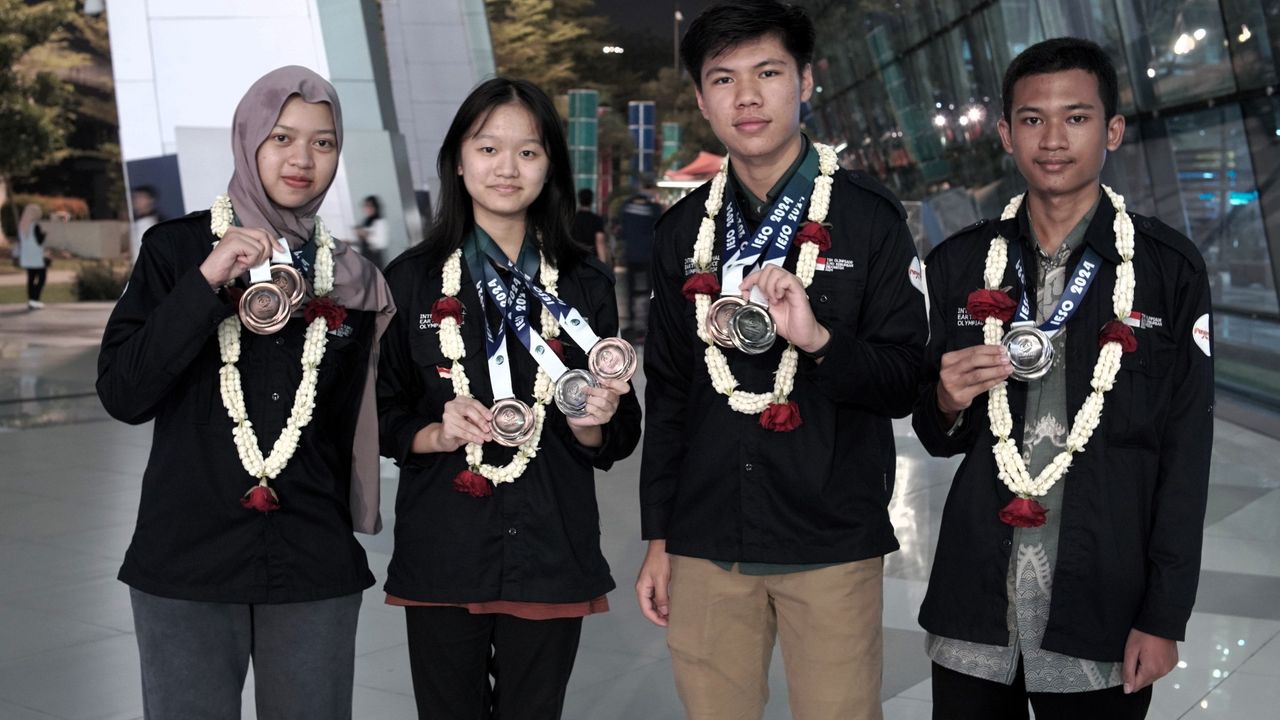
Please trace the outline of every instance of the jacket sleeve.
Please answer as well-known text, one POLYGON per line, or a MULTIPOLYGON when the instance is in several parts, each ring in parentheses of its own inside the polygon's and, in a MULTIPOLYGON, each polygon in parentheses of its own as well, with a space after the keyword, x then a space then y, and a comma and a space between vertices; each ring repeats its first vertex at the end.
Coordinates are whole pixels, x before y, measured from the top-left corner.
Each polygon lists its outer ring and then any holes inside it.
POLYGON ((689 334, 683 324, 687 301, 682 294, 684 278, 676 241, 676 219, 669 213, 656 229, 655 251, 651 273, 653 295, 650 305, 644 357, 646 385, 646 417, 640 483, 641 525, 642 537, 647 540, 665 538, 681 469, 688 449, 685 422, 692 372, 695 365, 692 341, 698 338, 689 334))
POLYGON ((869 219, 871 250, 860 315, 829 327, 831 342, 823 362, 811 365, 810 376, 834 401, 855 404, 881 416, 903 417, 910 413, 917 388, 918 372, 927 336, 928 323, 922 294, 911 282, 909 270, 916 259, 915 247, 905 220, 889 202, 876 202, 875 214, 869 219))
MULTIPOLYGON (((574 440, 571 445, 599 470, 608 471, 614 462, 624 459, 632 453, 639 441, 641 432, 641 410, 634 386, 629 382, 632 391, 620 397, 618 407, 610 421, 601 427, 603 440, 601 446, 594 448, 585 447, 574 440)), ((607 279, 607 270, 593 259, 582 261, 599 267, 601 282, 593 283, 595 290, 591 299, 591 326, 600 338, 618 335, 619 323, 617 302, 612 281, 607 279)), ((572 431, 567 434, 573 439, 572 431)))
POLYGON ((1166 639, 1183 640, 1194 602, 1199 578, 1203 523, 1206 509, 1213 431, 1214 373, 1211 355, 1213 327, 1210 290, 1203 264, 1198 264, 1175 294, 1180 302, 1175 317, 1176 359, 1172 368, 1174 383, 1162 441, 1148 547, 1146 591, 1134 628, 1166 639))
POLYGON ((929 337, 921 367, 919 388, 912 414, 912 426, 926 451, 936 457, 948 457, 967 452, 973 447, 979 427, 987 425, 986 393, 975 398, 969 408, 964 411, 958 423, 948 423, 937 405, 937 386, 939 378, 941 358, 949 345, 949 326, 946 319, 947 299, 951 295, 946 254, 940 251, 932 254, 925 268, 926 287, 929 295, 929 337))
POLYGON ((440 419, 439 412, 434 416, 424 415, 418 410, 425 392, 419 370, 412 359, 409 342, 410 334, 409 319, 413 315, 406 310, 415 306, 412 302, 412 290, 426 280, 413 271, 415 267, 410 261, 389 269, 387 277, 396 307, 400 309, 392 318, 381 340, 376 389, 378 416, 380 453, 401 465, 412 453, 413 439, 419 430, 440 419))
POLYGON ((175 242, 185 242, 180 229, 171 226, 147 232, 147 239, 124 292, 114 308, 105 330, 98 361, 97 392, 104 407, 113 418, 132 424, 139 424, 153 419, 167 394, 211 339, 218 324, 232 313, 232 308, 214 293, 196 265, 181 267, 175 260, 175 242))

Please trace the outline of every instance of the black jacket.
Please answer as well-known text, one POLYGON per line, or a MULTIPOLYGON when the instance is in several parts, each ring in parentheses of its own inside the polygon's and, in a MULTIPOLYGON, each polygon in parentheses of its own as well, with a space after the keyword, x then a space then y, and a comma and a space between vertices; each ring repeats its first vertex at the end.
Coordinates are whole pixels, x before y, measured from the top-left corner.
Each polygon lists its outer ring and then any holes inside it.
MULTIPOLYGON (((450 453, 412 454, 412 438, 422 428, 441 419, 445 403, 454 398, 452 381, 441 373, 452 366, 439 347, 438 326, 429 319, 432 305, 443 295, 440 268, 430 268, 423 254, 410 251, 388 267, 387 276, 398 311, 384 335, 378 385, 381 451, 402 467, 396 502, 395 547, 385 587, 388 593, 409 600, 450 603, 495 601, 574 602, 594 599, 615 587, 600 547, 600 526, 593 467, 604 470, 630 454, 640 437, 640 407, 633 391, 623 396, 615 416, 603 427, 604 445, 593 449, 579 445, 558 407, 549 403, 539 450, 519 479, 495 488, 491 497, 477 498, 455 491, 451 480, 466 467, 464 447, 450 453)), ((604 266, 591 258, 561 273, 557 289, 560 298, 579 310, 601 337, 617 334, 618 321, 613 282, 604 266)), ((488 406, 493 401, 485 357, 483 315, 465 262, 459 298, 465 309, 462 333, 465 349, 463 364, 474 397, 488 406)), ((508 338, 515 395, 531 405, 536 364, 513 338, 508 338)), ((586 353, 562 332, 567 367, 586 368, 586 353)), ((509 461, 515 451, 489 442, 484 448, 486 463, 500 465, 509 461)))
MULTIPOLYGON (((711 385, 704 355, 706 344, 696 335, 694 306, 680 291, 693 270, 692 251, 710 187, 703 185, 668 211, 658 225, 653 270, 654 291, 645 350, 647 419, 640 489, 643 537, 666 539, 668 552, 717 560, 780 563, 844 562, 882 555, 898 548, 886 508, 893 492, 896 458, 890 417, 904 417, 911 409, 927 327, 923 297, 910 278, 916 255, 901 206, 888 191, 864 174, 839 171, 835 175, 827 223, 832 224, 832 248, 823 254, 808 295, 817 319, 831 331, 831 346, 821 365, 802 356, 791 399, 798 403, 804 424, 791 432, 777 433, 760 428, 757 417, 733 411, 711 385)), ((725 350, 731 369, 745 391, 769 390, 786 341, 780 339, 770 351, 756 356, 725 350)), ((794 245, 784 267, 793 271, 799 248, 794 245)), ((714 258, 723 246, 723 230, 719 226, 714 258)))
MULTIPOLYGON (((217 325, 235 310, 211 290, 198 268, 211 250, 210 214, 205 210, 149 228, 128 285, 108 320, 99 357, 97 391, 105 408, 115 418, 135 425, 154 420, 153 442, 143 478, 137 525, 119 577, 132 587, 157 596, 208 602, 279 603, 325 599, 357 592, 374 584, 362 546, 354 539, 349 502, 353 439, 364 383, 371 349, 376 313, 349 309, 344 326, 329 334, 318 378, 314 419, 302 429, 297 452, 271 486, 279 492, 281 509, 268 515, 242 507, 239 500, 257 481, 243 468, 232 438, 232 423, 220 397, 217 325)), ((294 318, 276 335, 262 336, 242 330, 239 367, 246 410, 265 454, 287 422, 302 373, 300 361, 306 323, 294 318)))
MULTIPOLYGON (((1214 371, 1209 351, 1212 328, 1209 290, 1204 262, 1190 241, 1158 220, 1132 214, 1135 231, 1135 300, 1137 350, 1124 355, 1115 385, 1105 396, 1101 421, 1083 452, 1076 453, 1064 482, 1059 550, 1048 626, 1042 644, 1048 650, 1099 661, 1120 661, 1130 628, 1166 638, 1182 640, 1197 588, 1213 426, 1214 371)), ((912 422, 924 446, 935 456, 965 455, 947 498, 929 587, 919 616, 922 627, 936 635, 995 645, 1008 644, 1006 582, 1013 530, 996 516, 1013 495, 997 477, 985 395, 975 400, 958 431, 948 437, 935 398, 941 354, 983 343, 982 327, 963 312, 969 292, 983 287, 983 268, 990 241, 998 231, 1022 252, 1025 267, 1033 273, 1037 267, 1024 204, 1017 218, 1000 222, 983 221, 951 237, 930 254, 927 264, 931 327, 924 386, 912 422)), ((1097 333, 1113 316, 1112 299, 1118 258, 1112 230, 1116 210, 1104 198, 1067 266, 1073 268, 1087 243, 1103 257, 1104 265, 1067 329, 1066 352, 1068 414, 1073 419, 1087 395, 1099 350, 1097 333)), ((1012 436, 1022 445, 1026 384, 1009 382, 1009 401, 1014 423, 1012 436)), ((1023 292, 1010 261, 1003 283, 1017 299, 1023 292)))

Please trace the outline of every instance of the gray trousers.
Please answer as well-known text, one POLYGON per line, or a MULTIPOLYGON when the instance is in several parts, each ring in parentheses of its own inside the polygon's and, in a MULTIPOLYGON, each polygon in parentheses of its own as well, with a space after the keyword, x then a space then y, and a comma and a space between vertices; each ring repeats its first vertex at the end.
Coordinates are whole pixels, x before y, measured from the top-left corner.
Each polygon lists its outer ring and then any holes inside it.
POLYGON ((257 716, 262 720, 351 720, 354 665, 354 645, 361 593, 320 601, 283 604, 242 604, 197 602, 163 598, 130 589, 140 660, 145 719, 150 720, 240 720, 241 697, 250 658, 254 666, 257 716))

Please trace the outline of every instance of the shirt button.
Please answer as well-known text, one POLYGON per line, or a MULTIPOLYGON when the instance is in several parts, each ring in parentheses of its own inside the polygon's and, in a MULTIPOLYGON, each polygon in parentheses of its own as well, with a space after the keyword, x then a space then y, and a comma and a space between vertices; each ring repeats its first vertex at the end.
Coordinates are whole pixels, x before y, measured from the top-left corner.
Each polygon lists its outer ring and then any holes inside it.
POLYGON ((280 398, 280 396, 278 392, 273 392, 270 398, 274 401, 278 401, 280 398))
POLYGON ((1011 549, 1012 543, 1011 539, 1006 538, 1001 541, 1001 545, 1003 549, 1007 550, 1011 549))
POLYGON ((277 337, 274 341, 277 346, 282 346, 284 342, 283 338, 277 337))
POLYGON ((754 468, 753 464, 749 463, 745 464, 744 469, 747 472, 752 472, 754 468))
POLYGON ((821 294, 818 299, 820 303, 828 303, 829 299, 828 295, 826 294, 821 294))
POLYGON ((508 528, 507 533, 512 536, 514 536, 518 534, 518 530, 514 527, 510 527, 512 528, 508 528))

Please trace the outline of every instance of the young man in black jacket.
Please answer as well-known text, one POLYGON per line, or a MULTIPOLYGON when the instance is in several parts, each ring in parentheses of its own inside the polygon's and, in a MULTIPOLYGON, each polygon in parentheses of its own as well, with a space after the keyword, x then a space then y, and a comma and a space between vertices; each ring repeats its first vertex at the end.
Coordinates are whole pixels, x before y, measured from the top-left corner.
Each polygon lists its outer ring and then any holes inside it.
POLYGON ((801 720, 879 719, 882 646, 882 556, 898 548, 887 510, 894 483, 895 456, 891 417, 905 417, 912 404, 927 327, 917 259, 901 206, 888 191, 864 175, 838 169, 834 150, 808 140, 799 130, 800 107, 812 90, 813 25, 801 9, 767 0, 713 6, 692 24, 681 46, 700 107, 729 154, 728 167, 665 214, 655 231, 654 286, 644 363, 647 379, 645 444, 641 474, 642 532, 651 543, 635 589, 646 618, 667 628, 677 687, 690 718, 760 718, 767 700, 769 663, 776 635, 783 649, 792 715, 801 720))
POLYGON ((1190 241, 1158 220, 1126 212, 1123 198, 1099 182, 1105 158, 1123 139, 1125 118, 1117 113, 1117 73, 1103 50, 1089 41, 1066 38, 1037 43, 1015 59, 1005 75, 1001 139, 1027 183, 1028 193, 1012 200, 999 221, 978 223, 947 240, 927 258, 932 330, 926 357, 927 383, 915 409, 913 425, 931 455, 965 455, 946 502, 932 575, 920 615, 933 665, 934 718, 1026 718, 1028 701, 1039 718, 1143 718, 1151 700, 1151 684, 1173 668, 1196 595, 1212 436, 1213 382, 1210 297, 1204 262, 1190 241))

